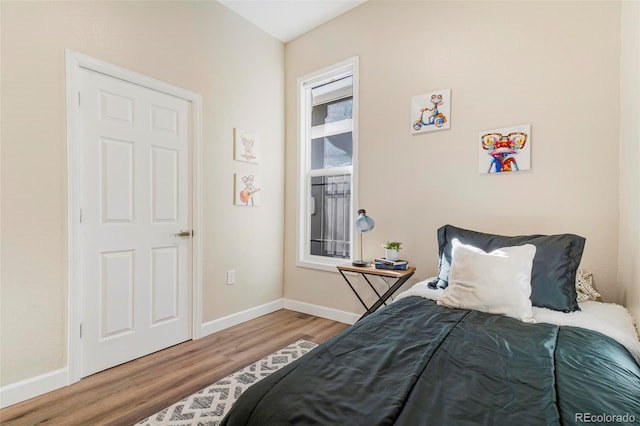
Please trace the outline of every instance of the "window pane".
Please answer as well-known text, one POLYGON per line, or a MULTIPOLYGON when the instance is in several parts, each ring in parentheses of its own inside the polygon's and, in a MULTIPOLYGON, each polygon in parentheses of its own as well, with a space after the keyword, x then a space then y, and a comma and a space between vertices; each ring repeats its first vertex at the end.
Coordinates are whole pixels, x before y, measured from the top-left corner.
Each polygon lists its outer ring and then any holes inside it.
POLYGON ((352 257, 353 217, 351 195, 353 190, 352 169, 357 160, 352 156, 357 149, 356 128, 358 109, 358 100, 356 86, 357 78, 355 74, 358 64, 357 57, 339 64, 331 71, 323 70, 309 75, 299 80, 298 94, 300 98, 299 124, 301 132, 299 152, 299 180, 307 183, 300 188, 299 213, 305 212, 299 219, 301 239, 297 242, 299 266, 335 271, 334 266, 352 257))
POLYGON ((313 107, 312 112, 312 126, 320 125, 328 123, 352 118, 352 108, 353 104, 352 97, 347 98, 327 103, 320 104, 313 107))
POLYGON ((313 139, 311 143, 311 169, 315 170, 320 169, 353 165, 352 164, 353 144, 351 132, 327 137, 313 139))
POLYGON ((350 211, 351 197, 351 174, 345 174, 328 176, 317 176, 311 178, 311 192, 312 202, 310 216, 310 244, 311 254, 315 255, 342 258, 350 258, 351 215, 350 211))

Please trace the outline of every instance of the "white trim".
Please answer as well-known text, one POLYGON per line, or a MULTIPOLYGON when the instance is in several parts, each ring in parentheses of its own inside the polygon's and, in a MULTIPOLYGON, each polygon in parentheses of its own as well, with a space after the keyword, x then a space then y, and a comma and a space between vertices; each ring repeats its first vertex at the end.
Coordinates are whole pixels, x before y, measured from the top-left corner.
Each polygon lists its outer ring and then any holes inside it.
POLYGON ((67 222, 68 242, 68 255, 67 264, 69 285, 67 310, 68 316, 67 348, 68 354, 68 372, 67 385, 80 379, 81 373, 81 364, 74 360, 81 360, 81 343, 76 337, 80 326, 82 314, 81 303, 82 299, 81 268, 74 266, 82 263, 81 240, 81 234, 77 228, 80 216, 80 192, 79 178, 82 174, 78 150, 73 148, 81 138, 79 134, 79 110, 78 99, 80 91, 78 74, 80 69, 80 61, 75 52, 66 49, 66 101, 67 123, 67 161, 68 201, 67 222))
POLYGON ((351 259, 338 259, 337 263, 328 258, 311 255, 306 239, 308 232, 303 231, 302 226, 309 224, 304 218, 308 217, 308 198, 307 189, 309 185, 308 179, 309 157, 308 141, 310 137, 310 109, 304 108, 307 116, 303 117, 302 105, 309 103, 310 87, 330 78, 338 79, 349 74, 353 75, 352 137, 353 141, 352 152, 352 166, 350 167, 352 191, 351 196, 351 212, 354 213, 354 206, 359 205, 358 198, 358 164, 359 152, 358 148, 359 82, 359 57, 356 56, 298 78, 297 83, 298 101, 297 105, 298 117, 297 121, 298 131, 298 161, 297 198, 296 233, 296 266, 325 270, 333 270, 336 264, 344 263, 350 261, 359 250, 358 241, 352 226, 351 245, 351 259))
POLYGON ((67 135, 68 199, 68 274, 69 280, 68 303, 68 352, 67 385, 80 380, 81 376, 82 343, 79 334, 82 316, 82 284, 81 267, 82 263, 80 221, 81 196, 79 182, 82 175, 80 156, 80 130, 78 97, 80 92, 78 85, 80 80, 79 73, 82 68, 94 71, 183 99, 191 103, 191 136, 190 147, 192 158, 192 195, 192 228, 194 232, 192 243, 192 283, 191 287, 192 339, 201 338, 202 320, 202 188, 202 100, 201 95, 102 61, 65 48, 66 64, 67 135))
POLYGON ((326 307, 288 299, 284 299, 284 309, 290 310, 316 316, 351 325, 355 323, 361 316, 357 314, 326 307))
POLYGON ((353 324, 359 319, 361 315, 322 306, 307 303, 289 299, 279 299, 274 301, 214 320, 208 322, 203 324, 201 332, 203 337, 251 320, 267 314, 275 312, 281 309, 286 309, 319 317, 347 324, 353 324))
MULTIPOLYGON (((199 337, 203 337, 259 317, 282 309, 286 309, 328 319, 347 324, 354 324, 361 315, 326 307, 288 299, 279 299, 274 301, 214 320, 202 324, 196 332, 199 337)), ((66 386, 72 383, 68 379, 72 375, 68 368, 63 368, 15 383, 0 388, 0 409, 66 386)))
POLYGON ((340 167, 326 168, 310 170, 307 173, 309 177, 324 176, 330 176, 343 174, 347 174, 352 175, 353 173, 353 166, 342 166, 340 167))
POLYGON ((200 94, 195 94, 195 99, 191 99, 192 111, 191 109, 192 149, 192 229, 194 230, 192 240, 192 339, 198 339, 204 336, 201 334, 202 326, 203 280, 202 276, 203 272, 203 240, 202 236, 203 230, 203 192, 202 125, 202 98, 200 94))
POLYGON ((63 368, 18 382, 6 386, 0 387, 0 408, 5 408, 9 406, 60 388, 66 386, 68 374, 67 368, 63 368))
POLYGON ((315 139, 322 137, 327 137, 352 132, 353 126, 353 119, 344 119, 342 120, 334 121, 329 123, 316 125, 311 127, 311 131, 310 138, 315 139))
POLYGON ((317 269, 329 272, 338 273, 336 266, 350 262, 349 259, 338 258, 334 258, 311 255, 307 255, 307 257, 303 260, 298 260, 296 264, 297 266, 302 267, 317 269))
POLYGON ((276 311, 284 308, 284 302, 282 298, 274 301, 261 305, 211 321, 202 324, 201 333, 201 337, 203 337, 245 322, 276 311))

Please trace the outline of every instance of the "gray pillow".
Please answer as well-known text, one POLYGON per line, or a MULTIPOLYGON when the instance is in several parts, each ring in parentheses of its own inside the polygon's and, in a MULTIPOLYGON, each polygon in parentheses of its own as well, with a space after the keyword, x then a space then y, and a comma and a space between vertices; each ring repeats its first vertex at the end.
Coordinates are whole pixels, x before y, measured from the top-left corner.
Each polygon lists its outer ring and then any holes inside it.
POLYGON ((532 291, 531 296, 532 305, 565 312, 580 310, 577 301, 577 296, 575 284, 576 274, 586 242, 585 238, 571 234, 548 235, 507 236, 488 234, 455 227, 451 225, 446 225, 438 229, 439 259, 438 278, 428 284, 432 287, 447 288, 451 263, 452 241, 456 237, 461 243, 474 246, 488 252, 503 247, 532 244, 536 246, 536 253, 533 263, 531 282, 532 291))

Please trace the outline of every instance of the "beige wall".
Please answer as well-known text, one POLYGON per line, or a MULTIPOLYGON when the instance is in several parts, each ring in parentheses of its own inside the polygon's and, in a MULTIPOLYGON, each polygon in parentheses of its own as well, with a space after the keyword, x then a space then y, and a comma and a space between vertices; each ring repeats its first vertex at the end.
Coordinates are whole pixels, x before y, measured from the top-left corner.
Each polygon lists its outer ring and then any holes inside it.
POLYGON ((65 47, 202 94, 203 100, 203 217, 204 283, 203 322, 208 321, 282 298, 284 143, 284 45, 216 2, 1 2, 2 142, 1 348, 0 383, 6 385, 66 366, 67 290, 67 179, 65 113, 65 47), (252 164, 233 162, 233 127, 256 131, 262 135, 264 162, 258 167, 263 177, 262 206, 254 208, 233 207, 233 172, 256 171, 252 164), (236 270, 236 286, 226 286, 226 270, 236 270))
POLYGON ((403 255, 417 265, 416 280, 434 275, 437 268, 436 228, 446 223, 487 232, 506 234, 550 233, 575 233, 588 238, 581 266, 595 273, 596 285, 607 301, 618 301, 617 275, 618 243, 618 185, 620 4, 608 2, 415 2, 371 0, 286 45, 286 123, 285 298, 361 313, 362 308, 338 274, 296 267, 295 218, 297 141, 296 136, 296 78, 355 55, 360 56, 359 199, 355 208, 365 208, 376 221, 376 228, 364 236, 365 258, 383 255, 380 244, 389 239, 404 241, 403 255), (524 123, 532 124, 532 171, 506 175, 479 175, 477 169, 477 143, 478 131, 524 123), (410 97, 445 88, 452 88, 451 130, 410 135, 410 97))
POLYGON ((622 6, 621 83, 621 122, 620 171, 620 207, 619 280, 621 284, 621 299, 638 318, 637 325, 640 331, 640 126, 640 2, 624 2, 622 6))
MULTIPOLYGON (((377 220, 377 227, 365 236, 365 255, 382 255, 381 242, 390 238, 405 241, 404 255, 418 265, 417 280, 435 274, 437 263, 436 228, 445 223, 505 234, 575 232, 588 238, 582 265, 596 273, 597 286, 608 301, 625 301, 640 318, 638 239, 624 237, 638 232, 638 137, 628 117, 618 130, 619 104, 638 108, 632 97, 618 98, 620 8, 616 3, 499 2, 369 2, 287 45, 285 81, 284 46, 215 2, 1 2, 2 212, 0 303, 1 386, 66 366, 67 289, 67 207, 64 51, 67 47, 203 95, 204 230, 204 321, 210 321, 282 297, 282 237, 285 233, 285 297, 358 313, 361 308, 338 274, 295 267, 296 137, 296 77, 359 54, 361 74, 360 155, 360 203, 377 220), (479 176, 476 170, 476 139, 478 130, 522 123, 533 124, 532 171, 509 176, 479 176), (233 173, 255 169, 232 160, 232 127, 253 129, 263 135, 263 206, 253 209, 232 207, 233 173), (413 136, 409 133, 409 97, 450 86, 453 94, 451 130, 413 136), (225 286, 225 272, 236 269, 238 285, 225 286), (286 182, 284 178, 284 122, 287 118, 286 182), (618 191, 618 138, 621 142, 620 195, 618 191), (283 114, 285 82, 287 108, 283 114)), ((637 53, 623 44, 623 58, 637 65, 637 53)), ((637 89, 637 81, 622 69, 622 84, 637 89)), ((637 31, 637 19, 629 25, 637 31)))

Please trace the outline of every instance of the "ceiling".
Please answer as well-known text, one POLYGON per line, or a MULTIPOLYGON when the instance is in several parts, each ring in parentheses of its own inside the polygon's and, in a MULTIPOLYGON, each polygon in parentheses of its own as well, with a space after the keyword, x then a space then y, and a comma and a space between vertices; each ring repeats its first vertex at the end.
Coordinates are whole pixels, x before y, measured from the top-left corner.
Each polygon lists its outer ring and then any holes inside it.
POLYGON ((320 25, 361 4, 367 0, 218 0, 224 5, 245 18, 274 37, 286 43, 320 25))

